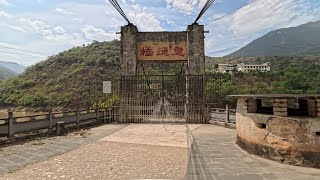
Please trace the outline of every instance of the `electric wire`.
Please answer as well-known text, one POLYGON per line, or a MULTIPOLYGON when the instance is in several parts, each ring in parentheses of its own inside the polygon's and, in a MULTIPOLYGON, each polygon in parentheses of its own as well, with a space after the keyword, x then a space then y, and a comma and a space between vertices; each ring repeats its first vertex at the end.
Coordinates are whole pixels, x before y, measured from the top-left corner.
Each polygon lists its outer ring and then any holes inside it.
POLYGON ((43 55, 32 54, 28 54, 16 52, 13 52, 0 50, 1 53, 5 53, 17 55, 29 56, 40 57, 47 57, 43 55))
POLYGON ((254 0, 250 2, 245 4, 234 10, 229 12, 229 13, 226 14, 217 18, 216 18, 210 22, 206 24, 205 25, 205 26, 217 21, 225 17, 235 13, 241 9, 255 2, 259 1, 261 0, 254 0))
POLYGON ((35 51, 26 50, 22 49, 9 47, 5 46, 0 46, 0 48, 3 48, 8 49, 21 51, 31 53, 39 54, 44 55, 48 55, 46 53, 35 51))

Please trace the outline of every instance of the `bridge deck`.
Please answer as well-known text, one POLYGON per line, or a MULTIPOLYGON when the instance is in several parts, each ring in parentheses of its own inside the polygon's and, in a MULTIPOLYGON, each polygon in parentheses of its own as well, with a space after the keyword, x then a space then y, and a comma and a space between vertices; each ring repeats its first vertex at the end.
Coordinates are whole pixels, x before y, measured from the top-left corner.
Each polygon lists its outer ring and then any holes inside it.
POLYGON ((316 169, 289 166, 266 160, 247 154, 235 145, 236 134, 234 130, 211 125, 190 125, 166 124, 138 124, 124 125, 110 124, 89 130, 85 136, 69 136, 59 139, 43 140, 43 144, 30 143, 25 145, 14 145, 4 148, 0 157, 0 173, 0 179, 31 179, 38 178, 55 179, 132 179, 139 178, 176 179, 255 179, 320 179, 320 170, 316 169), (5 172, 19 168, 21 169, 10 173, 5 172), (4 154, 10 150, 11 154, 4 154))

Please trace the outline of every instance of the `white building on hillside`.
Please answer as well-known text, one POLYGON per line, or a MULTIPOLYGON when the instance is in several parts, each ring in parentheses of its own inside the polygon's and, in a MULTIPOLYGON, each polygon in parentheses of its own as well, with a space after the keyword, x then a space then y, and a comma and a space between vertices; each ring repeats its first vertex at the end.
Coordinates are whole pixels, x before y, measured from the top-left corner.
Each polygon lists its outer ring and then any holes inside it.
POLYGON ((221 73, 231 73, 235 70, 233 69, 236 69, 237 65, 235 64, 218 64, 218 71, 221 73))
POLYGON ((258 64, 246 64, 242 63, 237 65, 237 70, 243 72, 257 71, 264 72, 269 72, 271 69, 270 62, 266 62, 268 63, 258 64))
POLYGON ((236 71, 247 72, 256 71, 265 72, 269 72, 271 69, 270 62, 266 62, 268 63, 258 64, 246 64, 242 63, 238 64, 218 64, 218 72, 223 73, 227 73, 232 74, 236 69, 236 71))

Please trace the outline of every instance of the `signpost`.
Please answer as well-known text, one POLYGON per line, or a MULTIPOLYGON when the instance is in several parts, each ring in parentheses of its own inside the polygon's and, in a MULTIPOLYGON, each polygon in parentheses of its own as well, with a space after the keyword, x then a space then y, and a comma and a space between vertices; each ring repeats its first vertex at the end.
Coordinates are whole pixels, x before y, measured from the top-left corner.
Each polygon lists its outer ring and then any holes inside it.
POLYGON ((110 94, 112 92, 111 85, 111 81, 103 81, 103 93, 108 94, 110 94))

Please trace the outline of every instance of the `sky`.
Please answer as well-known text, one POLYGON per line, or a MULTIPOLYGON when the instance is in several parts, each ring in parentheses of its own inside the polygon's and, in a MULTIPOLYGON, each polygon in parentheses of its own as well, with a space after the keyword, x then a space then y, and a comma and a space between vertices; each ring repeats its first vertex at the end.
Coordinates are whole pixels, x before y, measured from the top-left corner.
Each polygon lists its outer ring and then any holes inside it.
MULTIPOLYGON (((107 0, 0 0, 0 61, 16 62, 28 66, 47 59, 47 57, 76 46, 92 43, 93 40, 100 41, 110 41, 121 37, 115 33, 120 31, 120 27, 128 24, 107 0), (16 49, 28 50, 21 51, 16 49)), ((320 0, 216 0, 197 23, 205 25, 205 30, 210 31, 205 36, 205 51, 206 55, 217 57, 227 55, 244 46, 253 40, 273 30, 296 26, 306 23, 320 20, 320 0), (250 4, 227 16, 217 21, 212 21, 233 11, 250 2, 250 4)), ((186 31, 187 25, 192 24, 207 0, 117 0, 131 22, 135 24, 140 31, 186 31)))

